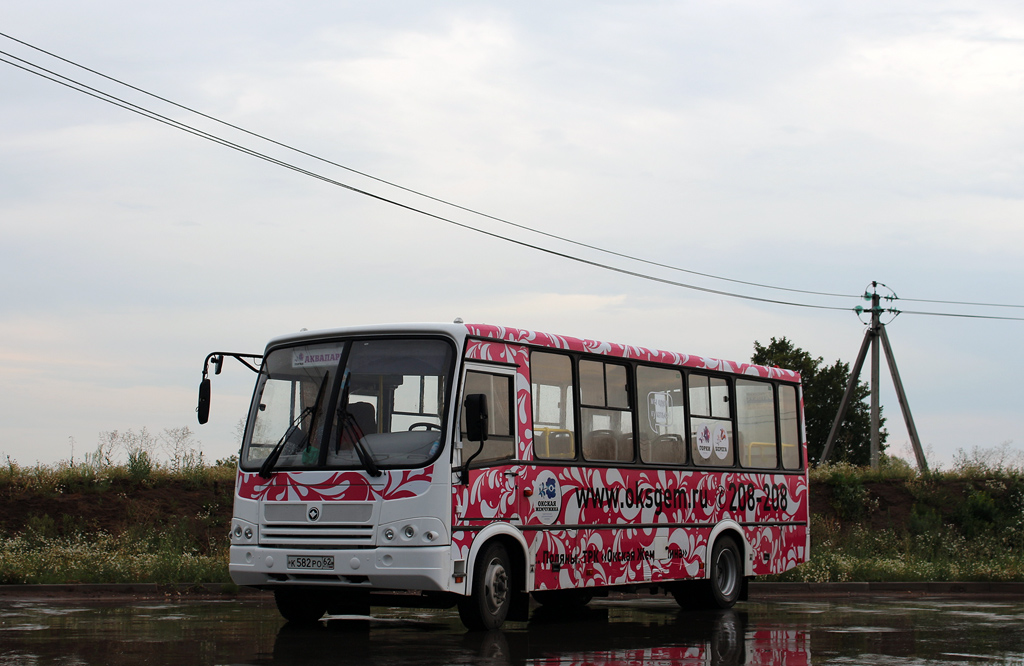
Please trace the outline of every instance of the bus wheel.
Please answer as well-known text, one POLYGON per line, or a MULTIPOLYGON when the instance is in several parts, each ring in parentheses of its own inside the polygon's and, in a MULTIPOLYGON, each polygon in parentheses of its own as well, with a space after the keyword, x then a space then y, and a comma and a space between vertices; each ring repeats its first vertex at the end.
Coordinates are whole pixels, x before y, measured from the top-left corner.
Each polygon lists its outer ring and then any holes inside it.
POLYGON ((739 598, 743 587, 743 580, 742 561, 739 548, 733 538, 724 536, 716 540, 709 565, 709 586, 707 590, 709 606, 713 608, 727 609, 732 607, 739 598))
POLYGON ((504 546, 499 543, 492 543, 486 547, 476 564, 470 594, 460 599, 458 606, 460 618, 469 630, 491 630, 500 627, 508 614, 512 599, 510 559, 504 546))
POLYGON ((281 615, 290 623, 298 625, 306 625, 315 623, 326 613, 328 602, 327 597, 320 590, 297 587, 281 587, 275 589, 274 594, 276 605, 281 615))

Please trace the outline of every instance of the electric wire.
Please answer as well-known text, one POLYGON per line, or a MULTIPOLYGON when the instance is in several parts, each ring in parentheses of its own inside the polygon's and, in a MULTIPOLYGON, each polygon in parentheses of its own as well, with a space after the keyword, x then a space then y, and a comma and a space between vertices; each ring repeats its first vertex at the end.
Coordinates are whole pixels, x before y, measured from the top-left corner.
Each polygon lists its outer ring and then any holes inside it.
POLYGON ((897 297, 895 300, 899 300, 911 302, 957 305, 1006 308, 1024 308, 1024 305, 1016 304, 985 303, 981 302, 956 301, 946 300, 921 299, 897 297))
MULTIPOLYGON (((51 71, 35 65, 38 71, 0 57, 0 61, 105 102, 202 138, 296 172, 400 208, 426 216, 483 235, 579 263, 659 283, 717 295, 758 302, 814 309, 841 311, 850 311, 851 308, 829 306, 772 299, 714 289, 667 279, 598 262, 505 236, 451 219, 336 180, 253 150, 159 114, 51 71)), ((0 54, 24 62, 28 62, 1 50, 0 54)))
MULTIPOLYGON (((599 262, 509 237, 448 218, 339 181, 249 148, 127 101, 4 51, 0 49, 0 55, 16 60, 25 65, 0 58, 4 63, 99 100, 228 148, 379 201, 476 233, 586 265, 650 281, 711 294, 764 303, 833 311, 856 311, 855 308, 829 306, 766 298, 709 288, 659 277, 599 262)), ((774 287, 709 275, 656 263, 573 241, 568 242, 629 259, 693 274, 744 284, 816 295, 843 296, 847 295, 774 287)), ((894 310, 898 314, 1012 321, 1024 321, 1024 317, 1009 317, 952 313, 894 310)), ((1019 305, 899 298, 893 300, 994 307, 1024 307, 1019 305)), ((454 207, 502 222, 503 220, 456 205, 368 175, 372 179, 454 207)), ((361 173, 239 128, 244 132, 355 173, 361 173)), ((566 239, 513 223, 505 223, 560 240, 566 239)), ((0 33, 4 37, 23 43, 4 34, 0 33)), ((201 116, 216 119, 194 111, 201 116)))
POLYGON ((657 267, 721 281, 767 289, 818 296, 845 298, 856 298, 857 294, 844 294, 783 287, 714 275, 650 260, 579 241, 514 222, 419 191, 336 162, 249 130, 148 91, 1 32, 1 36, 78 68, 176 107, 270 143, 313 159, 421 197, 522 230, 602 253, 657 267))
POLYGON ((981 315, 958 313, 948 313, 930 312, 903 310, 896 310, 896 314, 906 314, 926 316, 933 316, 963 318, 1011 321, 1024 321, 1024 317, 1011 317, 999 316, 981 315))

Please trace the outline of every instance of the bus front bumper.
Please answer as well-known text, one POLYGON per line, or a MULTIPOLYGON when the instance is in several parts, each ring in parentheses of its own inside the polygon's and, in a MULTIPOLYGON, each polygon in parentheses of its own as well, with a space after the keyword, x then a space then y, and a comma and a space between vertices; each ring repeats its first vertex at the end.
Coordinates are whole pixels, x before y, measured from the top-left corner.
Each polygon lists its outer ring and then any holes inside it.
POLYGON ((245 545, 232 545, 230 549, 230 574, 233 581, 238 585, 263 587, 290 584, 353 586, 381 590, 403 590, 448 591, 452 589, 451 548, 447 546, 314 550, 275 548, 245 545), (333 567, 324 568, 326 558, 333 558, 333 567))

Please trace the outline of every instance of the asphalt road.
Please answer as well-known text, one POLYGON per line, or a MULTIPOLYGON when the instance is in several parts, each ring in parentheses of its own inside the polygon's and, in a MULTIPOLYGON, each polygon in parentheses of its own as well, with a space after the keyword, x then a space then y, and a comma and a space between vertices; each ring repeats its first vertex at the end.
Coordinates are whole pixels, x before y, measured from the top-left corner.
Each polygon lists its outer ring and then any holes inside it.
POLYGON ((372 617, 346 617, 329 620, 314 628, 299 629, 285 624, 267 597, 212 600, 168 597, 162 600, 0 598, 0 664, 303 664, 370 664, 375 665, 492 664, 556 665, 587 664, 938 664, 1024 663, 1024 599, 1000 597, 933 596, 788 600, 784 597, 739 604, 732 612, 683 613, 671 599, 655 597, 595 601, 580 613, 546 613, 543 608, 534 610, 529 623, 508 623, 500 632, 467 633, 454 612, 375 608, 372 617))

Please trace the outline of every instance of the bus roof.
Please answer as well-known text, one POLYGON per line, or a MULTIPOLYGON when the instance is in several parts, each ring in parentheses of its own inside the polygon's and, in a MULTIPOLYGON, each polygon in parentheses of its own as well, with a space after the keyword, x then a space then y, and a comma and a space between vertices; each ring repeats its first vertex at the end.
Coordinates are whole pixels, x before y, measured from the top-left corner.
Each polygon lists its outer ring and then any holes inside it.
POLYGON ((465 324, 471 337, 488 338, 507 342, 604 355, 614 357, 717 371, 750 376, 767 377, 794 382, 800 382, 800 374, 792 370, 664 351, 635 346, 544 333, 535 331, 483 324, 465 324))
POLYGON ((613 357, 751 376, 772 378, 792 382, 800 382, 800 374, 792 370, 633 346, 545 333, 531 330, 485 324, 405 323, 358 326, 311 331, 303 331, 276 337, 268 343, 267 349, 280 345, 347 335, 396 334, 446 334, 461 344, 467 337, 490 339, 511 343, 562 350, 598 354, 613 357))

